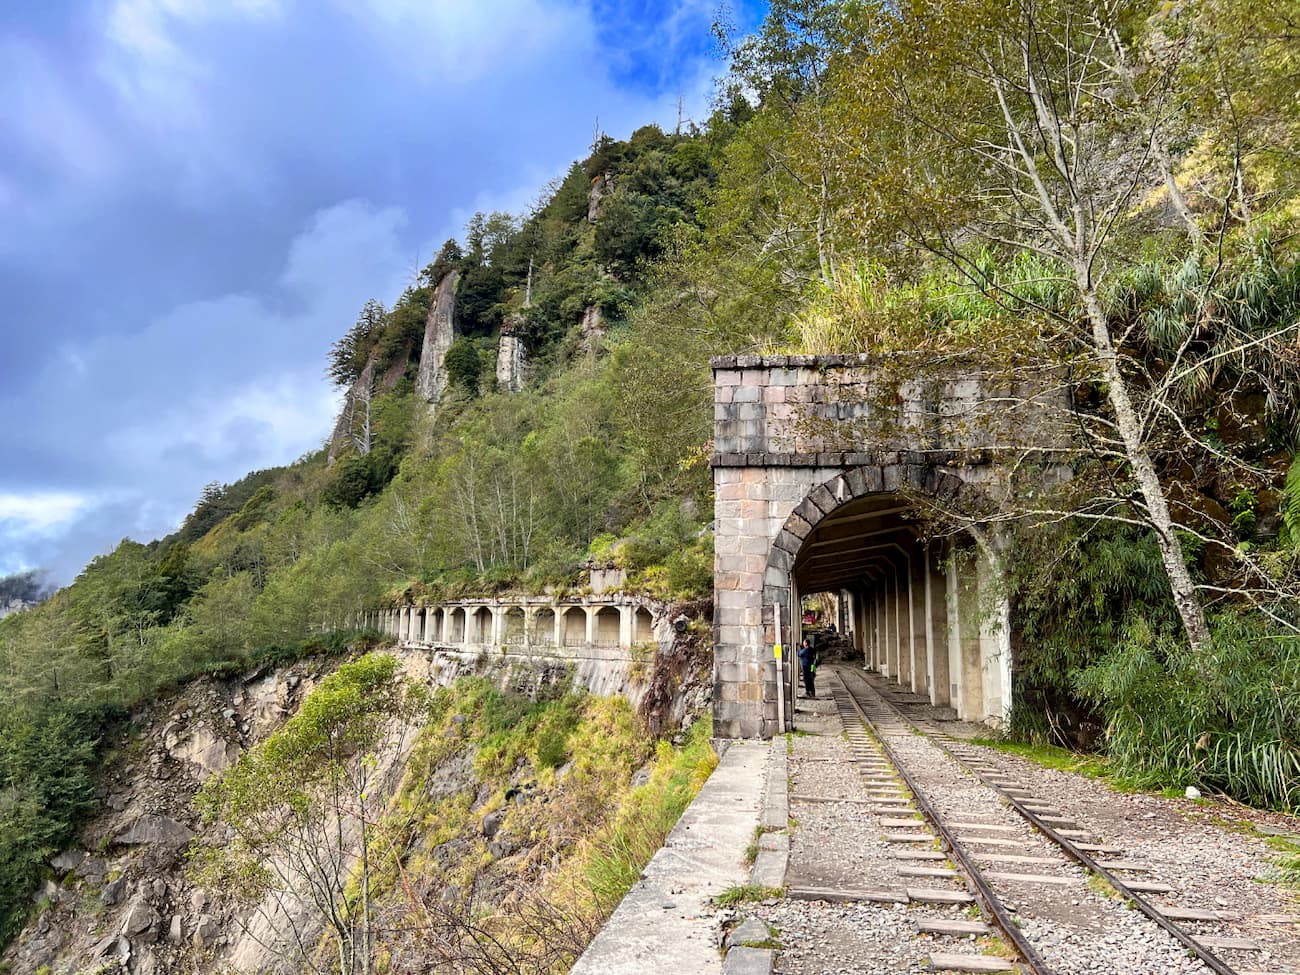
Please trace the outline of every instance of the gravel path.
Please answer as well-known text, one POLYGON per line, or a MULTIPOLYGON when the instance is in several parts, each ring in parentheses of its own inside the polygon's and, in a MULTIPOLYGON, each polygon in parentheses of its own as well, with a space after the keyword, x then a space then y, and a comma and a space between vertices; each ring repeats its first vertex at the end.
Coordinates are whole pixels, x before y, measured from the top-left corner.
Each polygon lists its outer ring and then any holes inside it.
MULTIPOLYGON (((863 779, 855 767, 832 701, 827 694, 816 700, 800 700, 796 717, 801 727, 816 727, 820 734, 792 736, 789 760, 791 815, 798 823, 792 835, 788 885, 847 889, 876 889, 902 892, 908 881, 898 875, 899 861, 870 810, 863 779), (801 796, 842 801, 807 802, 801 796)), ((928 972, 927 953, 941 943, 944 950, 978 951, 973 938, 931 938, 918 936, 913 925, 918 917, 966 918, 965 908, 921 908, 900 904, 851 903, 843 904, 786 899, 763 902, 749 912, 775 928, 783 948, 778 971, 792 975, 878 975, 928 972)))
MULTIPOLYGON (((1178 923, 1192 935, 1209 938, 1248 938, 1258 943, 1261 951, 1213 946, 1219 957, 1242 972, 1300 973, 1300 896, 1270 881, 1275 854, 1264 839, 1251 833, 1255 827, 1300 833, 1300 822, 1296 818, 1250 810, 1230 802, 1173 799, 1150 794, 1117 792, 1101 781, 1068 772, 1045 769, 1019 757, 990 748, 971 745, 985 761, 1110 845, 1122 848, 1121 859, 1148 869, 1124 873, 1128 878, 1164 882, 1173 891, 1144 895, 1157 906, 1214 910, 1226 916, 1224 921, 1178 923)), ((1134 941, 1148 940, 1149 945, 1171 940, 1140 914, 1112 904, 1112 918, 1102 937, 1113 941, 1113 953, 1127 954, 1134 941)), ((933 720, 941 713, 924 705, 906 704, 908 698, 873 676, 869 681, 917 720, 933 720)), ((944 721, 943 731, 988 734, 987 729, 944 721)), ((1120 971, 1166 970, 1139 967, 1155 963, 1135 959, 1118 962, 1120 971)), ((1178 959, 1171 955, 1167 964, 1187 962, 1175 945, 1178 959)), ((1038 936, 1044 935, 1026 923, 1024 929, 1038 936)))

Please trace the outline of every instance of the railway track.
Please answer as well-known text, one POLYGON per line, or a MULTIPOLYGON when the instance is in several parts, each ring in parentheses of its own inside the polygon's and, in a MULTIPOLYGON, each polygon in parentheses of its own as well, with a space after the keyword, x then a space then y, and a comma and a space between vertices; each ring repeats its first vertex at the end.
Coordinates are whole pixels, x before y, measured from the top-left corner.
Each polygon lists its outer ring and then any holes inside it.
POLYGON ((936 971, 1017 971, 1030 975, 1068 975, 1133 968, 1131 955, 1111 968, 1106 955, 1154 948, 1161 937, 1172 941, 1161 949, 1163 961, 1150 971, 1226 975, 1275 975, 1231 967, 1214 949, 1251 950, 1247 939, 1219 937, 1201 931, 1219 919, 1217 912, 1155 906, 1147 895, 1171 893, 1170 887, 1148 877, 1144 864, 1123 860, 1123 848, 1102 843, 1046 799, 1040 799, 988 762, 977 748, 952 737, 930 723, 910 719, 853 669, 837 668, 827 674, 837 709, 887 841, 898 848, 901 876, 918 884, 906 890, 909 901, 922 904, 958 904, 973 898, 985 921, 918 922, 919 931, 935 935, 998 934, 1014 958, 932 951, 929 962, 936 971), (1123 904, 1151 919, 1150 944, 1133 947, 1108 936, 1123 904), (1090 954, 1087 962, 1078 962, 1071 953, 1081 948, 1090 954))

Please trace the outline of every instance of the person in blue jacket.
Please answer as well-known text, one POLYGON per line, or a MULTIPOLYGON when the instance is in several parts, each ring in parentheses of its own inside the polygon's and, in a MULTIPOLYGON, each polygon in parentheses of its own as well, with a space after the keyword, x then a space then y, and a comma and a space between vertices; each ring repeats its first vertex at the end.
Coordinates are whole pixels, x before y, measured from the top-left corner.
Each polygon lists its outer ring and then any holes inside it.
POLYGON ((801 666, 803 683, 806 689, 806 697, 815 698, 815 676, 818 659, 818 655, 810 638, 805 637, 798 651, 798 658, 801 666))

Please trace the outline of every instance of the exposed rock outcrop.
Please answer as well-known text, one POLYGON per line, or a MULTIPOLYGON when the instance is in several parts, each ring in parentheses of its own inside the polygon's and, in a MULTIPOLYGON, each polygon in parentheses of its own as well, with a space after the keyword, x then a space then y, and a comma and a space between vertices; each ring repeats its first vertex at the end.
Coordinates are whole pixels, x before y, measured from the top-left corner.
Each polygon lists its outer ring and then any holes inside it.
POLYGON ((232 764, 239 754, 280 726, 299 705, 322 670, 308 662, 274 673, 256 672, 237 679, 196 681, 177 697, 136 714, 124 759, 102 776, 106 810, 84 829, 80 845, 50 858, 55 877, 42 890, 43 911, 0 957, 0 970, 37 973, 44 965, 57 972, 129 972, 133 974, 224 971, 219 956, 232 951, 240 941, 240 925, 230 906, 214 907, 188 876, 185 853, 196 836, 211 841, 225 837, 220 826, 209 835, 194 815, 190 802, 203 781, 232 764))
POLYGON ((417 391, 427 402, 436 403, 447 387, 448 379, 445 363, 446 354, 454 340, 455 291, 460 278, 459 271, 453 270, 444 277, 437 286, 429 309, 420 357, 416 387, 417 391))
POLYGON ((608 330, 602 313, 597 306, 589 306, 585 310, 579 323, 582 337, 581 347, 584 352, 591 352, 596 346, 597 342, 605 337, 608 330))
POLYGON ((496 378, 500 390, 516 393, 523 389, 527 362, 526 350, 521 336, 517 334, 522 322, 516 318, 510 318, 502 325, 499 342, 496 369, 496 378))
POLYGON ((588 198, 588 204, 587 219, 589 223, 596 224, 602 200, 613 192, 614 184, 608 173, 602 173, 593 179, 588 198))
POLYGON ((364 437, 365 415, 374 392, 374 384, 376 363, 373 353, 362 372, 345 393, 343 405, 332 432, 327 457, 327 464, 331 465, 350 447, 355 447, 357 437, 364 437))

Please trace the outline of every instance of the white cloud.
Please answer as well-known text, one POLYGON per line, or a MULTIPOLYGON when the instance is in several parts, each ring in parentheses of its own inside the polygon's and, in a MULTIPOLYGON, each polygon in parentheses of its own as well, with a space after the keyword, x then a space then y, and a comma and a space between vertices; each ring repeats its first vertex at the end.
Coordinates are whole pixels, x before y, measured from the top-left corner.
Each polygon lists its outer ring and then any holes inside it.
POLYGON ((335 0, 357 23, 401 59, 409 74, 423 81, 462 87, 495 75, 518 73, 519 67, 559 48, 572 51, 594 47, 594 31, 586 5, 578 3, 543 2, 539 0, 377 0, 335 0))
POLYGON ((279 0, 117 0, 109 10, 106 20, 106 33, 118 46, 144 60, 180 60, 184 54, 172 35, 177 25, 193 25, 225 19, 266 19, 280 14, 283 9, 279 0))
POLYGON ((212 67, 177 36, 184 32, 229 22, 266 22, 279 16, 283 10, 280 0, 115 0, 102 24, 106 46, 100 61, 101 73, 117 92, 123 103, 136 114, 137 120, 163 129, 181 126, 193 128, 202 126, 203 113, 199 85, 212 76, 212 67))
MULTIPOLYGON (((376 295, 391 302, 402 286, 404 212, 353 200, 320 210, 286 246, 281 273, 266 294, 232 294, 185 304, 162 314, 134 335, 105 336, 58 357, 38 378, 44 401, 60 403, 57 414, 40 413, 21 433, 58 456, 63 444, 94 445, 77 451, 77 478, 96 484, 93 497, 70 490, 29 492, 10 479, 23 471, 0 471, 0 552, 5 567, 52 563, 66 573, 67 546, 46 544, 59 537, 76 538, 80 559, 92 543, 100 550, 128 533, 144 540, 173 530, 208 481, 233 481, 250 470, 286 463, 322 445, 338 409, 338 394, 324 377, 325 354, 331 341, 346 331, 366 298, 376 295)), ((17 411, 21 400, 0 395, 0 408, 17 411)))
POLYGON ((14 37, 0 35, 0 128, 43 168, 65 177, 100 177, 112 170, 116 155, 110 140, 70 87, 66 78, 39 49, 14 37))
POLYGON ((87 499, 79 495, 67 492, 39 492, 30 494, 0 493, 0 524, 5 524, 9 531, 36 534, 46 534, 73 521, 87 506, 87 499))

